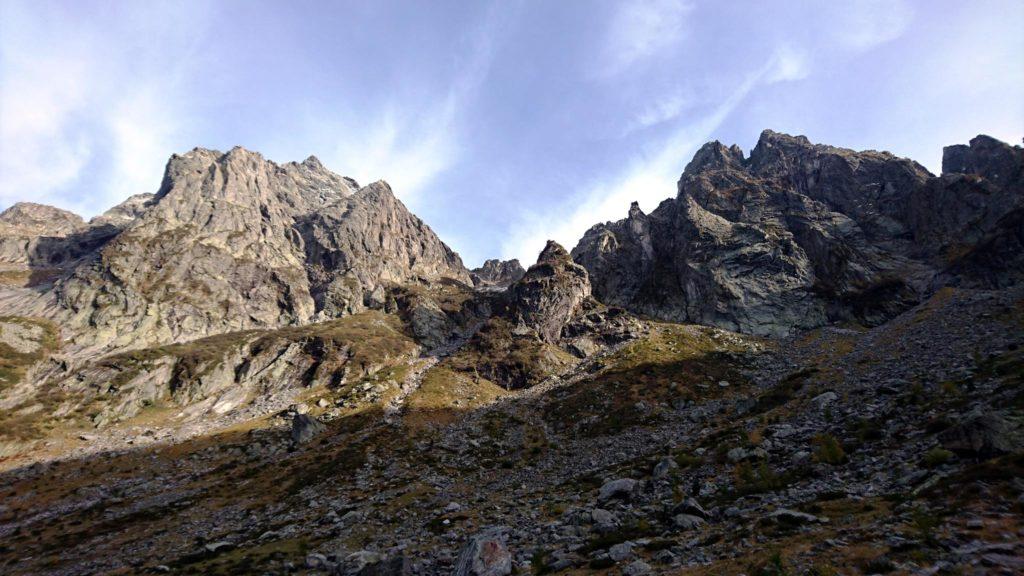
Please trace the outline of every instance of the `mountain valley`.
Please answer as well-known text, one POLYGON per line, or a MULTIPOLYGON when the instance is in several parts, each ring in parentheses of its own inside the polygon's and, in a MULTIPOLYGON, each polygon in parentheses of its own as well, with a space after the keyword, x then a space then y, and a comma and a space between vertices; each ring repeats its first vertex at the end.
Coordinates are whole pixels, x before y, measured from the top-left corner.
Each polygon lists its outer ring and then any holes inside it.
POLYGON ((623 220, 594 225, 571 250, 551 240, 531 266, 494 259, 473 271, 381 181, 365 185, 327 170, 316 157, 280 165, 242 147, 223 152, 198 148, 170 158, 157 192, 137 195, 89 221, 62 209, 25 202, 0 213, 0 571, 6 574, 310 574, 503 576, 510 574, 745 574, 752 576, 863 574, 1020 574, 1024 562, 1024 149, 984 136, 944 149, 942 175, 886 152, 848 150, 766 130, 750 153, 714 141, 704 145, 684 169, 675 194, 647 215, 634 203, 623 220))

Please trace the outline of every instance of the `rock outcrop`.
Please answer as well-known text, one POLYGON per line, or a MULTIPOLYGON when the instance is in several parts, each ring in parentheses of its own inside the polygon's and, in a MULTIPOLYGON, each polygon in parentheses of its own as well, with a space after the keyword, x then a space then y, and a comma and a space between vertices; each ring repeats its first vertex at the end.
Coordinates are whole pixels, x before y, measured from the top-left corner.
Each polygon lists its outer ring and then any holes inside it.
POLYGON ((522 278, 526 273, 519 261, 515 259, 505 261, 494 259, 486 261, 482 267, 474 269, 470 273, 474 287, 483 290, 504 290, 522 278))
POLYGON ((522 278, 496 297, 492 307, 493 313, 454 358, 455 365, 461 370, 482 376, 509 389, 530 387, 605 349, 609 346, 630 340, 644 331, 644 324, 632 315, 619 308, 609 308, 593 299, 587 271, 573 261, 568 252, 556 242, 549 241, 536 262, 522 278))
POLYGON ((519 332, 534 331, 544 342, 553 343, 560 339, 562 329, 576 313, 584 301, 591 296, 591 288, 587 271, 572 260, 568 252, 556 242, 549 241, 536 262, 523 277, 510 288, 510 303, 507 315, 519 332))
POLYGON ((90 220, 89 226, 113 226, 117 228, 124 228, 136 220, 150 208, 154 202, 155 194, 151 193, 144 193, 134 195, 100 215, 90 220))
POLYGON ((1022 149, 980 136, 966 146, 946 148, 944 166, 952 172, 935 178, 917 163, 882 152, 861 152, 810 143, 807 139, 765 131, 748 159, 738 147, 712 142, 701 148, 687 166, 678 184, 678 195, 646 215, 634 203, 627 219, 592 227, 573 251, 573 258, 589 271, 595 296, 602 302, 667 320, 703 323, 755 334, 779 335, 844 319, 874 325, 894 316, 945 283, 1006 284, 1020 277, 1013 249, 1021 243, 1022 149))

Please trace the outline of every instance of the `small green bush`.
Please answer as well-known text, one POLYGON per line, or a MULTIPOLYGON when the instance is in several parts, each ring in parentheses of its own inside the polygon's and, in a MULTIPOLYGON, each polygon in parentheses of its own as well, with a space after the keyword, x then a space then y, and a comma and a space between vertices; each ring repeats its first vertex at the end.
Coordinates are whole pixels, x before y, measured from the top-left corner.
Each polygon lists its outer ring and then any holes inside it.
POLYGON ((816 447, 815 454, 815 459, 819 462, 833 465, 837 465, 846 462, 847 458, 846 454, 838 440, 833 436, 826 433, 816 435, 813 441, 816 447))
POLYGON ((683 469, 698 465, 702 463, 701 457, 683 452, 681 452, 675 455, 674 459, 678 466, 683 469))
POLYGON ((934 447, 927 451, 922 458, 921 463, 924 466, 928 468, 935 468, 950 461, 955 455, 950 451, 940 447, 934 447))

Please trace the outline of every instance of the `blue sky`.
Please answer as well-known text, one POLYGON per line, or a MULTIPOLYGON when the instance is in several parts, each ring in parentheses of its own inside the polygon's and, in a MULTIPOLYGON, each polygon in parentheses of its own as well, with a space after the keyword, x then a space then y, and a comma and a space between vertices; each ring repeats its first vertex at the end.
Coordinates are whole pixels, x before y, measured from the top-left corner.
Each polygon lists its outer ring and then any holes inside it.
POLYGON ((750 150, 763 128, 806 135, 813 140, 847 147, 883 149, 915 159, 937 173, 943 145, 964 142, 980 132, 1020 144, 1024 127, 1024 1, 699 2, 691 0, 482 2, 269 2, 235 1, 170 2, 0 1, 0 209, 20 199, 51 203, 91 217, 133 193, 157 190, 168 155, 201 146, 225 150, 239 144, 282 163, 315 154, 331 169, 365 183, 386 179, 399 197, 473 266, 490 257, 517 257, 529 264, 550 237, 571 248, 590 224, 624 217, 632 199, 648 211, 675 192, 675 181, 697 147, 712 138, 750 150))

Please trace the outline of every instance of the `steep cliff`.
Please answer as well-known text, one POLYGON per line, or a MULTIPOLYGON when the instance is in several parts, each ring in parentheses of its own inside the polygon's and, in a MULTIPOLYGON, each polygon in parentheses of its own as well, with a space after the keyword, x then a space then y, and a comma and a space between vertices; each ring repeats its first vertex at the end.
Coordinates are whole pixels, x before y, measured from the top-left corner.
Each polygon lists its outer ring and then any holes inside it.
POLYGON ((663 319, 709 324, 755 334, 778 335, 839 320, 875 325, 906 309, 943 284, 955 281, 988 284, 1013 282, 1020 268, 1000 263, 1020 240, 1021 150, 986 137, 973 139, 970 146, 946 148, 944 166, 957 172, 935 177, 915 162, 883 152, 861 152, 810 143, 807 139, 765 131, 747 159, 738 147, 712 142, 699 149, 679 180, 677 197, 666 201, 648 216, 634 204, 627 219, 591 228, 573 251, 573 258, 589 271, 595 297, 604 302, 663 319))

